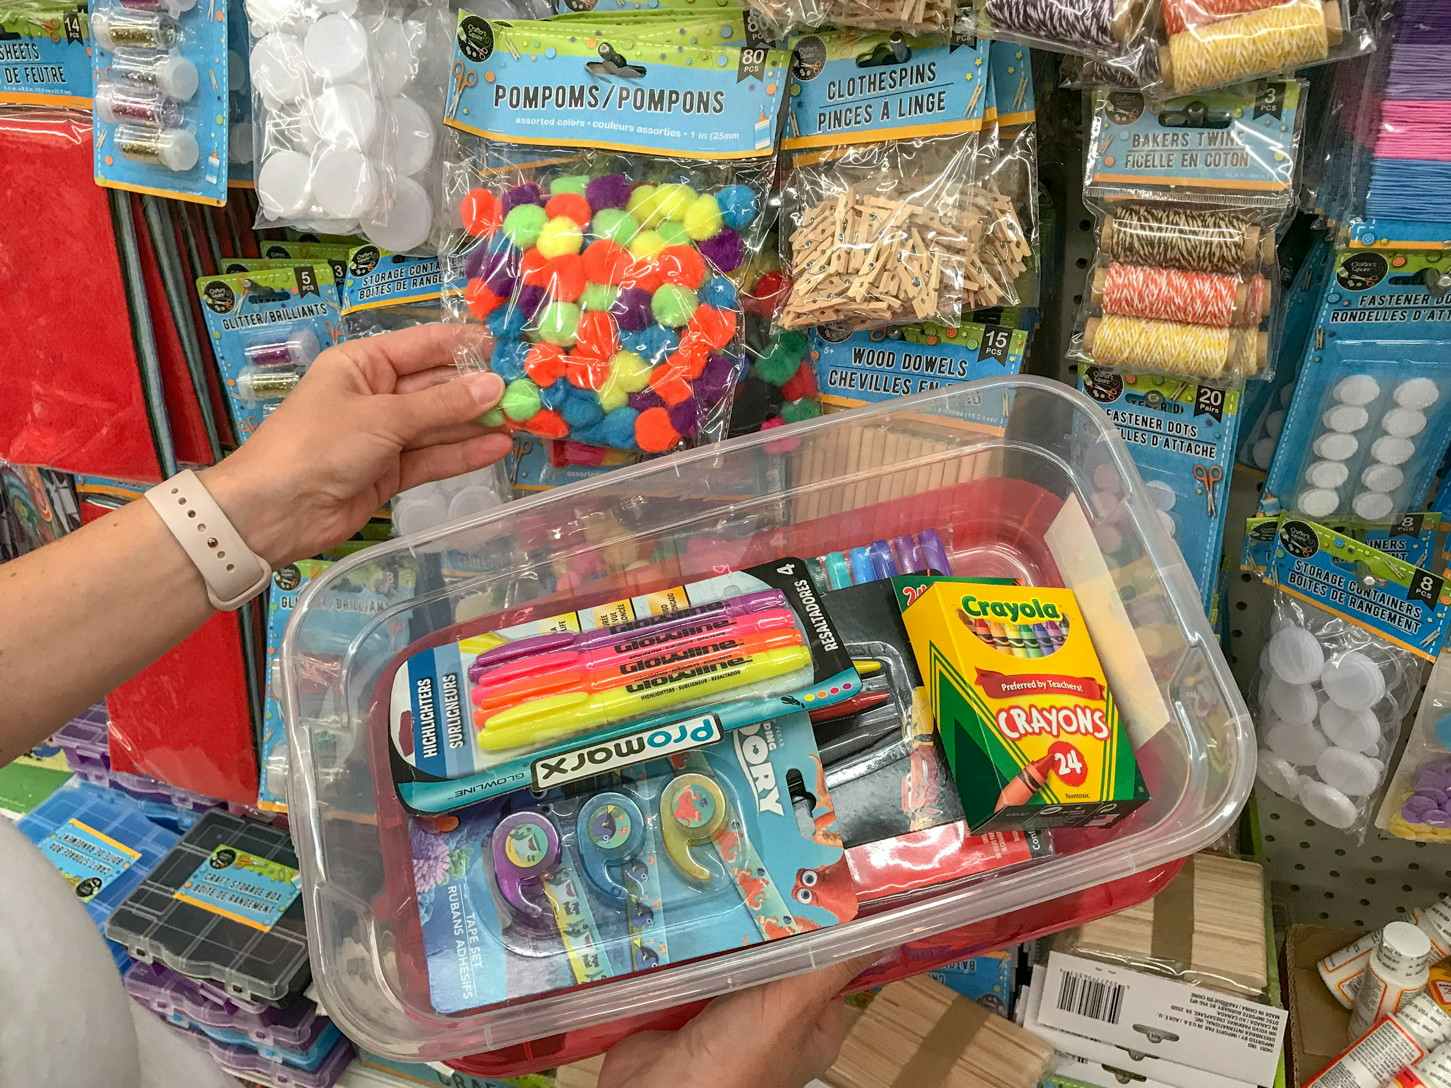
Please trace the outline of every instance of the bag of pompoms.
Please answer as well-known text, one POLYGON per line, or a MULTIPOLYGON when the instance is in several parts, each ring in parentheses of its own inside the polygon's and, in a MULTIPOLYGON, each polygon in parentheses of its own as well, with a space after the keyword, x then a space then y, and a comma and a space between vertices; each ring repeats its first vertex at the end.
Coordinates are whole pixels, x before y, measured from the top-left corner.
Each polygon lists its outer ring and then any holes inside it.
POLYGON ((797 42, 784 147, 792 153, 782 197, 782 233, 791 287, 777 321, 793 330, 821 324, 858 329, 931 321, 953 325, 974 308, 1017 302, 1012 285, 1032 252, 1009 196, 977 182, 975 174, 989 86, 988 41, 953 46, 947 39, 848 31, 806 37, 797 42))
POLYGON ((490 334, 486 348, 458 360, 461 368, 494 370, 507 382, 503 401, 486 422, 546 439, 563 439, 635 453, 656 453, 721 435, 741 369, 738 273, 763 240, 762 210, 774 170, 774 142, 788 54, 761 47, 664 44, 658 31, 625 25, 580 34, 568 21, 494 22, 463 14, 453 59, 457 79, 447 104, 446 199, 459 215, 459 229, 444 249, 445 320, 485 323, 490 334))

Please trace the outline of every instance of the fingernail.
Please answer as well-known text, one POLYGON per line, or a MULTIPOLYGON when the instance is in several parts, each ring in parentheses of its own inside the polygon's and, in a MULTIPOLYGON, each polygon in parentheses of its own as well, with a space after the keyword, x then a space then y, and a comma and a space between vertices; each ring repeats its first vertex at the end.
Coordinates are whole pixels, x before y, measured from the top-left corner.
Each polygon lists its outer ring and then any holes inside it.
POLYGON ((499 375, 489 372, 473 375, 466 379, 470 385, 470 390, 478 405, 484 409, 488 409, 498 402, 503 393, 504 384, 499 375))

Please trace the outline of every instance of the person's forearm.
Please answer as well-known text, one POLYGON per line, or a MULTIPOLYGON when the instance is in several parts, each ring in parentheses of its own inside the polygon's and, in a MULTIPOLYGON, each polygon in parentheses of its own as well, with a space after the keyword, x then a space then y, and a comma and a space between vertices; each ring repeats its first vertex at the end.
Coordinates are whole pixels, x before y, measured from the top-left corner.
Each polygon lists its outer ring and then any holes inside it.
POLYGON ((0 611, 5 619, 0 634, 0 766, 12 761, 184 638, 208 618, 212 612, 200 574, 148 502, 137 501, 41 549, 0 567, 0 611))

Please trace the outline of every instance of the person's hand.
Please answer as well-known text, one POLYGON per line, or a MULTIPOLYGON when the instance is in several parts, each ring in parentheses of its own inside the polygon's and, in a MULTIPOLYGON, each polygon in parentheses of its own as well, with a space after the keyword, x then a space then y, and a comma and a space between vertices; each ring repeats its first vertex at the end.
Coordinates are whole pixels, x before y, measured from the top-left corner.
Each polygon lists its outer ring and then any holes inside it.
POLYGON ((478 419, 500 400, 504 388, 498 375, 483 373, 460 376, 454 365, 455 350, 483 339, 480 327, 434 324, 352 341, 322 352, 290 395, 237 452, 201 474, 205 485, 252 549, 273 567, 332 548, 354 533, 399 490, 488 466, 503 457, 511 445, 508 435, 486 432, 478 419))
POLYGON ((840 991, 873 960, 850 961, 720 997, 676 1032, 643 1032, 624 1039, 608 1051, 600 1073, 599 1088, 677 1088, 704 1078, 719 1088, 797 1088, 826 1071, 835 1060, 849 1025, 840 991))

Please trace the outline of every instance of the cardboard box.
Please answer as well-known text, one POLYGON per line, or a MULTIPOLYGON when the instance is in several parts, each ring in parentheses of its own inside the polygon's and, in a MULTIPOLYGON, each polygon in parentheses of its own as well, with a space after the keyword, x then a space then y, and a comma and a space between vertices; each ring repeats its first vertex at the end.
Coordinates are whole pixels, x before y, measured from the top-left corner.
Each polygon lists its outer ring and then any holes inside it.
POLYGON ((1299 1088, 1327 1066, 1345 1049, 1350 1012, 1335 1000, 1319 975, 1316 966, 1319 960, 1358 939, 1363 934, 1361 930, 1308 925, 1293 925, 1288 930, 1284 944, 1290 1028, 1290 1081, 1299 1088))

